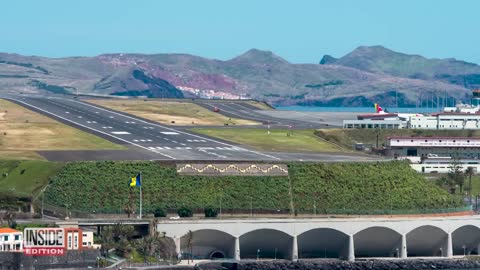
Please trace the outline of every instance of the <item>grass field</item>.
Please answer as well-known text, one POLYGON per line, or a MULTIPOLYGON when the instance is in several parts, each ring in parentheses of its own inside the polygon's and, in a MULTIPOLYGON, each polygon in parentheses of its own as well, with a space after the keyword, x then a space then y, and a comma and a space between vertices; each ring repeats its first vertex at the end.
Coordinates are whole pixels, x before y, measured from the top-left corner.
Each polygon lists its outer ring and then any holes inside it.
POLYGON ((62 164, 50 162, 34 160, 24 161, 17 161, 5 160, 0 162, 0 194, 7 194, 20 197, 26 197, 35 196, 48 182, 49 177, 55 174, 62 166, 62 164))
POLYGON ((351 149, 355 143, 362 143, 376 145, 376 138, 378 133, 378 141, 380 147, 385 140, 388 136, 423 136, 427 137, 436 136, 459 137, 473 137, 480 136, 480 131, 470 130, 423 130, 401 129, 320 129, 315 132, 316 135, 326 140, 343 146, 351 149))
POLYGON ((0 159, 38 159, 42 158, 34 151, 43 150, 88 150, 111 149, 124 149, 124 147, 110 142, 101 138, 65 125, 52 119, 29 110, 23 107, 8 101, 0 99, 0 159))
POLYGON ((222 126, 226 124, 231 125, 258 125, 258 122, 248 120, 229 118, 221 114, 211 111, 192 103, 179 101, 147 100, 89 100, 90 103, 100 105, 115 110, 124 112, 144 118, 164 124, 172 125, 191 126, 198 126, 207 125, 222 126))
POLYGON ((211 128, 196 128, 191 130, 193 131, 202 134, 241 144, 250 146, 259 150, 272 151, 287 151, 310 152, 342 152, 344 150, 330 143, 315 136, 313 130, 295 130, 291 131, 284 129, 271 129, 269 135, 266 129, 243 129, 211 128), (290 133, 290 137, 286 135, 290 133))

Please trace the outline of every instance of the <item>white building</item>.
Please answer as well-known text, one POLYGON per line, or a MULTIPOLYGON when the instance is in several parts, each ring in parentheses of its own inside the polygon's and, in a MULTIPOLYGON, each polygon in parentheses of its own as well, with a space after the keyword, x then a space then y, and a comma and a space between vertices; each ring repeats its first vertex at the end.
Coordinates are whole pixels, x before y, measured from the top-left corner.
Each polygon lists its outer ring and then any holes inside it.
POLYGON ((480 114, 456 113, 441 113, 436 115, 428 116, 412 116, 409 121, 408 128, 413 129, 437 129, 441 130, 462 129, 480 129, 480 114))
POLYGON ((386 151, 386 155, 398 158, 403 157, 421 157, 425 158, 432 154, 441 157, 456 157, 466 159, 480 159, 480 138, 476 137, 388 137, 385 143, 386 151))
POLYGON ((100 249, 101 247, 101 245, 97 244, 94 243, 94 233, 90 231, 83 231, 82 234, 82 248, 85 249, 100 249))
POLYGON ((22 251, 23 249, 22 240, 23 242, 22 232, 13 229, 7 228, 0 228, 0 252, 11 251, 22 251))
MULTIPOLYGON (((410 168, 411 167, 418 172, 425 173, 447 173, 451 171, 452 158, 440 157, 438 158, 429 158, 424 160, 420 163, 414 163, 410 164, 410 168)), ((460 169, 465 172, 470 166, 476 174, 480 170, 480 159, 458 159, 460 169)))

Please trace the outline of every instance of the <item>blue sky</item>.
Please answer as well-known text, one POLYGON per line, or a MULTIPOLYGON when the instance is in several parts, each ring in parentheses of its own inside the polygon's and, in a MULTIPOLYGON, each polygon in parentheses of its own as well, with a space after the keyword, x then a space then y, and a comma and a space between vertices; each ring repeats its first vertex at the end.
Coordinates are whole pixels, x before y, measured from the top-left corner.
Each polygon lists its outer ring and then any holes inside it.
POLYGON ((1 3, 0 30, 0 52, 5 52, 54 57, 75 56, 89 56, 113 52, 166 53, 188 53, 216 59, 229 59, 253 48, 269 50, 294 63, 317 63, 324 54, 330 54, 336 57, 342 56, 360 45, 382 45, 397 51, 437 58, 453 57, 471 62, 480 63, 479 45, 480 41, 478 12, 480 8, 480 1, 472 0, 455 1, 437 0, 399 0, 395 1, 379 0, 303 0, 240 0, 236 1, 222 0, 75 0, 6 0, 1 3))

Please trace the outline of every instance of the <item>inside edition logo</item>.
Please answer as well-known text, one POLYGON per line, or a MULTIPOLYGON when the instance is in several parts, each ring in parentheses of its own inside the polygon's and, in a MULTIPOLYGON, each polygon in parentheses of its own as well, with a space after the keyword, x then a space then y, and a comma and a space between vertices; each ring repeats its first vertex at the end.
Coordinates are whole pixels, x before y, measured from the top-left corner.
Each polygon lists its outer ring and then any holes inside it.
POLYGON ((64 255, 65 249, 65 234, 64 229, 60 228, 25 228, 23 236, 24 240, 24 254, 28 256, 60 256, 64 255))

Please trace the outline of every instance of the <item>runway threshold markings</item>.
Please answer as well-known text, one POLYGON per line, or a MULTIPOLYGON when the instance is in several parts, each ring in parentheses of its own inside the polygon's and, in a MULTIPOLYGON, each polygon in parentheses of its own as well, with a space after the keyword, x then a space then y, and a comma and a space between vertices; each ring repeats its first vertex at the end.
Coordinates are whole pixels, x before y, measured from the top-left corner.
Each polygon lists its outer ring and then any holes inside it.
POLYGON ((126 135, 131 134, 131 133, 124 131, 115 131, 111 132, 112 134, 119 135, 126 135))
MULTIPOLYGON (((153 125, 159 127, 163 129, 170 130, 174 133, 180 133, 201 139, 220 144, 228 146, 233 146, 229 144, 214 139, 202 137, 199 135, 177 130, 169 127, 157 124, 153 124, 138 118, 134 118, 130 116, 122 114, 122 113, 105 109, 105 108, 98 107, 87 103, 74 100, 70 100, 62 98, 56 98, 58 99, 62 99, 67 101, 76 103, 93 108, 110 113, 112 113, 120 116, 126 118, 134 120, 140 123, 148 124, 153 125)), ((256 151, 243 148, 238 148, 242 151, 248 152, 270 158, 276 160, 280 160, 280 158, 267 154, 256 151)))
POLYGON ((93 131, 112 137, 120 141, 122 141, 138 147, 144 149, 149 150, 156 153, 161 155, 167 158, 173 159, 175 160, 176 158, 166 154, 161 153, 155 150, 150 149, 146 147, 132 142, 111 134, 82 124, 61 116, 52 112, 46 110, 39 107, 20 100, 15 98, 9 98, 10 100, 14 100, 22 104, 26 105, 27 109, 29 107, 34 108, 47 114, 54 116, 63 120, 93 131))

